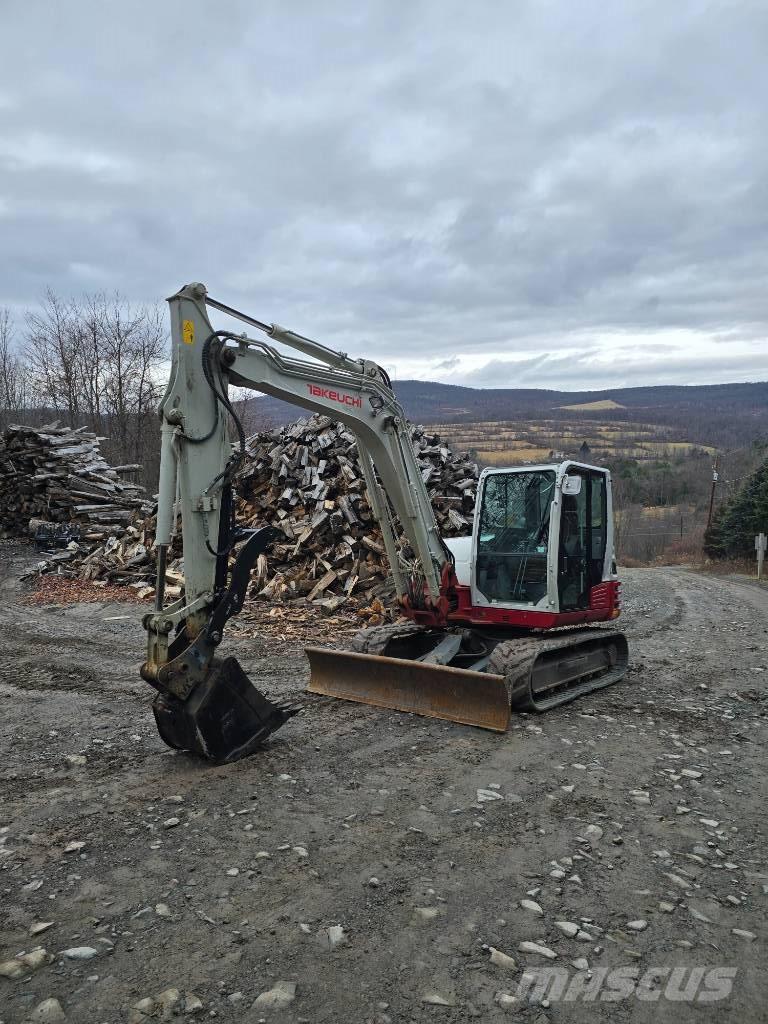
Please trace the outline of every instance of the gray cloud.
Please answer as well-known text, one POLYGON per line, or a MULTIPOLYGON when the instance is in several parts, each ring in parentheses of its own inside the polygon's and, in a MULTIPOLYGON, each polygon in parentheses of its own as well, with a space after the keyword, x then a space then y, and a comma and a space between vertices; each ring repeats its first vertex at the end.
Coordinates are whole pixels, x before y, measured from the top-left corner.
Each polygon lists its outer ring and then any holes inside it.
POLYGON ((452 356, 434 363, 434 370, 455 370, 461 363, 461 358, 458 356, 452 356))
POLYGON ((651 0, 643 5, 500 3, 472 6, 449 0, 429 0, 411 5, 229 0, 215 9, 199 0, 116 6, 88 0, 41 9, 22 0, 3 3, 4 60, 0 72, 0 304, 19 310, 38 301, 46 286, 66 294, 107 287, 142 301, 158 300, 189 279, 203 280, 223 300, 411 373, 470 384, 584 387, 622 382, 622 346, 657 353, 642 364, 643 383, 765 378, 768 264, 768 155, 765 114, 768 7, 758 0, 729 4, 651 0))
POLYGON ((606 360, 604 350, 597 349, 584 352, 547 354, 516 360, 492 360, 463 376, 467 385, 478 387, 498 387, 498 381, 503 380, 511 386, 530 387, 538 386, 558 389, 562 386, 570 390, 602 389, 652 385, 660 382, 682 384, 694 379, 698 382, 710 384, 768 378, 768 352, 762 356, 683 355, 652 353, 640 348, 631 356, 619 352, 614 359, 606 360))

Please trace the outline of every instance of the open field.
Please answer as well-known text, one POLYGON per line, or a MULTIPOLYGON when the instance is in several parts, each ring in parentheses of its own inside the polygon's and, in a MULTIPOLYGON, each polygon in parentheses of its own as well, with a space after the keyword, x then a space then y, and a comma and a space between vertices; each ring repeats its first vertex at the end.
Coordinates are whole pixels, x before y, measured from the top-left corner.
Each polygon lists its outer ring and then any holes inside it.
POLYGON ((446 422, 429 425, 458 450, 473 450, 480 460, 489 465, 508 465, 547 460, 552 451, 574 456, 584 442, 589 446, 592 458, 601 459, 625 457, 640 460, 656 460, 697 451, 715 452, 715 448, 682 440, 673 428, 650 424, 619 424, 587 418, 574 423, 566 423, 548 418, 521 421, 483 421, 455 423, 446 422))
MULTIPOLYGON (((0 1021, 21 1024, 43 999, 56 997, 72 1024, 185 1020, 327 1022, 523 1021, 538 1024, 627 1020, 686 1024, 724 1017, 752 1024, 764 1021, 768 856, 764 839, 768 592, 746 583, 667 569, 627 572, 624 627, 630 639, 631 673, 617 686, 540 717, 519 716, 505 736, 314 696, 253 758, 220 768, 166 750, 156 734, 150 711, 151 691, 137 676, 144 640, 136 604, 25 605, 15 576, 34 559, 28 550, 4 544, 0 553, 0 692, 3 697, 0 846, 0 961, 42 945, 39 968, 16 980, 0 977, 0 1021), (554 994, 513 1002, 524 972, 554 965, 580 986, 588 980, 581 957, 599 984, 592 999, 561 1003, 554 994), (641 995, 598 988, 609 967, 646 980, 641 995), (730 984, 710 1002, 679 998, 688 983, 697 999, 709 994, 701 980, 713 967, 729 972, 730 984), (281 984, 285 1008, 271 1011, 254 1000, 281 984), (526 941, 545 945, 555 960, 518 948, 526 941), (575 921, 585 941, 564 934, 575 921), (520 899, 534 900, 541 912, 521 908, 520 899)), ((317 625, 264 612, 245 616, 227 645, 269 695, 297 699, 307 680, 302 644, 316 638, 317 625)), ((339 622, 336 643, 354 626, 339 622)))
POLYGON ((592 411, 596 412, 614 409, 620 409, 626 407, 611 399, 603 399, 585 403, 566 405, 561 406, 562 409, 573 411, 582 411, 587 412, 592 411))

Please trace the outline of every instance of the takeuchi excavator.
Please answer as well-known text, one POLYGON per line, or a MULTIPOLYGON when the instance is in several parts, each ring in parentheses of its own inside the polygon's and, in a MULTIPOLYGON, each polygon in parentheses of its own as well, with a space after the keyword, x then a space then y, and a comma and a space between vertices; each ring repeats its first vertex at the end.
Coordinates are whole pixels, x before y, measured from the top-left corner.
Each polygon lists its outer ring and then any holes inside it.
POLYGON ((230 387, 252 389, 345 422, 356 438, 369 504, 379 524, 402 616, 395 624, 363 630, 345 651, 308 647, 311 692, 500 731, 507 729, 512 711, 544 711, 618 681, 626 671, 628 656, 626 637, 611 624, 620 614, 620 587, 614 558, 611 483, 607 469, 571 461, 482 471, 471 537, 442 539, 410 438, 408 423, 385 371, 372 361, 350 357, 275 324, 264 323, 211 298, 202 284, 192 283, 170 298, 172 367, 161 407, 161 457, 156 538, 157 580, 154 610, 143 617, 149 649, 140 675, 158 691, 152 707, 160 734, 167 745, 225 763, 248 755, 298 710, 297 705, 273 702, 253 685, 236 658, 219 656, 226 621, 242 609, 255 561, 279 533, 273 526, 242 530, 236 523, 233 485, 246 453, 246 437, 229 394, 230 387), (181 518, 185 583, 181 598, 165 604, 166 559, 179 511, 181 518), (211 327, 207 309, 217 309, 306 358, 288 356, 265 340, 211 327))

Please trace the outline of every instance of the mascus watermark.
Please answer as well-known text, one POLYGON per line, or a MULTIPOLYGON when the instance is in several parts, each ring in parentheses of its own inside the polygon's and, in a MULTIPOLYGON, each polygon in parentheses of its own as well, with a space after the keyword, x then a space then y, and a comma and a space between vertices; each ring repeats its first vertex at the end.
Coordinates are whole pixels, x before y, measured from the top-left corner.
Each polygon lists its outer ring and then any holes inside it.
POLYGON ((540 1004, 544 1002, 615 1002, 632 999, 648 1002, 662 1001, 708 1003, 722 1001, 730 995, 737 972, 736 967, 714 966, 641 967, 630 965, 612 968, 597 967, 584 971, 577 971, 562 967, 551 967, 525 970, 519 982, 514 997, 506 996, 510 1000, 540 1004))

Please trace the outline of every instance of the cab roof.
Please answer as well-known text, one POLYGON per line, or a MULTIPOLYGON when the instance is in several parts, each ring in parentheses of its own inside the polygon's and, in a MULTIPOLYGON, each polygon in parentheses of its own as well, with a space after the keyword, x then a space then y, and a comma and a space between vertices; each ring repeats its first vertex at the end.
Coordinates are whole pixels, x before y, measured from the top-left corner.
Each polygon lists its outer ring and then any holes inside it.
POLYGON ((487 467, 482 471, 482 475, 520 473, 550 471, 563 475, 572 467, 606 475, 611 475, 607 468, 579 462, 572 460, 565 460, 558 463, 510 466, 506 467, 487 467))

